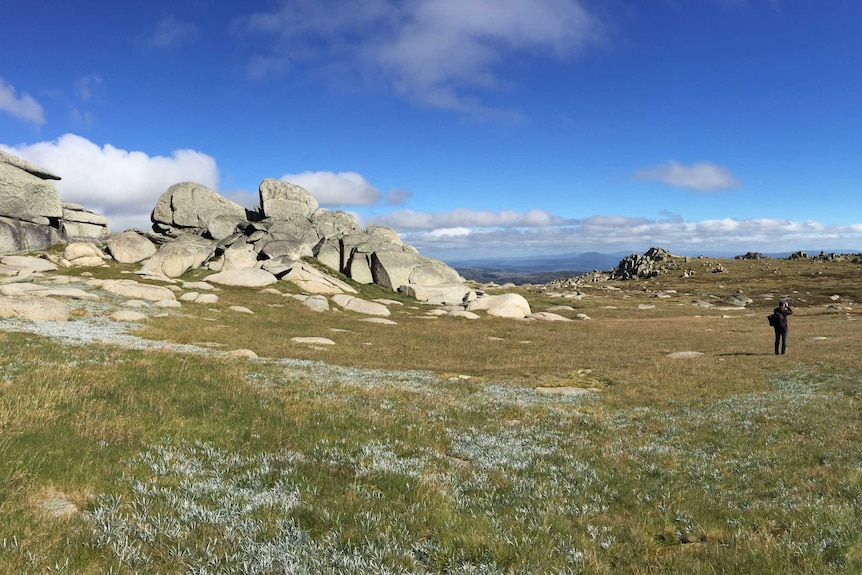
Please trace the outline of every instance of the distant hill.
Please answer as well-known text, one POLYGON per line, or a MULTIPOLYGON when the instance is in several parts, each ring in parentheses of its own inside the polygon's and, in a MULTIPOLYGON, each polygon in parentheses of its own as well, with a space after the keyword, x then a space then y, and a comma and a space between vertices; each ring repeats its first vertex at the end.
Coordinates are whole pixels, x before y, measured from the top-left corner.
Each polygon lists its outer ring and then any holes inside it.
POLYGON ((579 254, 549 255, 518 257, 504 257, 450 261, 446 262, 467 279, 479 282, 512 283, 518 284, 533 283, 546 283, 556 279, 571 277, 596 270, 609 270, 615 268, 629 252, 621 252, 606 254, 595 252, 586 252, 579 254))
MULTIPOLYGON (((483 258, 477 258, 461 260, 447 260, 447 264, 457 270, 464 278, 478 282, 513 283, 518 285, 547 283, 557 279, 573 277, 596 270, 608 271, 617 267, 621 260, 632 253, 638 253, 631 251, 610 253, 587 252, 576 254, 483 258)), ((694 257, 700 256, 733 259, 737 254, 713 252, 705 252, 697 254, 676 254, 694 257)), ((856 250, 821 250, 799 250, 810 256, 816 256, 821 253, 854 254, 856 250)), ((776 259, 785 259, 795 252, 772 252, 761 254, 766 257, 776 259)))

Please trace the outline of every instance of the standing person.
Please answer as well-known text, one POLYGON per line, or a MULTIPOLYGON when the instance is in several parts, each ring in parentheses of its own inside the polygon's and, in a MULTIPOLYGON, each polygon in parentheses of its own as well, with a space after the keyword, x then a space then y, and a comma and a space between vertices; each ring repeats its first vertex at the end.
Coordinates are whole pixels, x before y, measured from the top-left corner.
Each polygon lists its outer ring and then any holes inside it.
POLYGON ((788 325, 787 316, 791 315, 793 312, 786 300, 780 300, 779 305, 773 312, 778 319, 774 326, 775 336, 774 350, 776 354, 785 354, 786 348, 788 329, 788 325))

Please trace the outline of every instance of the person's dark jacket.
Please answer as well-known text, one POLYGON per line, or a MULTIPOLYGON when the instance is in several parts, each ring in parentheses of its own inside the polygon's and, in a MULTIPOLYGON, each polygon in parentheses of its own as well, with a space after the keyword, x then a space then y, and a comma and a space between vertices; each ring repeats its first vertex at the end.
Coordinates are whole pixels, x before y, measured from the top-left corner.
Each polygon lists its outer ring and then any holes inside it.
POLYGON ((783 305, 785 306, 780 306, 774 309, 774 313, 782 317, 782 320, 779 325, 773 326, 777 330, 782 330, 787 329, 787 316, 792 315, 793 312, 789 305, 783 305))

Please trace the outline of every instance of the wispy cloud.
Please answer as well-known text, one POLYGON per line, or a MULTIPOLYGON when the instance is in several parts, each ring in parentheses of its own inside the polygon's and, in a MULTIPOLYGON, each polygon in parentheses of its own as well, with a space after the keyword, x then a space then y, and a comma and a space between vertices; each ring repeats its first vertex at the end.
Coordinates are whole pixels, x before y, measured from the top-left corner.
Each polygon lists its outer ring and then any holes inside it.
POLYGON ((98 75, 93 73, 80 77, 76 80, 74 88, 78 99, 82 102, 86 102, 99 97, 103 86, 103 79, 98 75))
POLYGON ((391 190, 385 194, 385 200, 387 204, 393 206, 400 205, 404 203, 413 196, 410 191, 402 189, 397 189, 395 190, 391 190))
POLYGON ((266 35, 272 39, 269 52, 254 59, 255 72, 284 69, 291 63, 310 64, 319 67, 348 67, 364 77, 382 77, 395 92, 421 105, 479 113, 484 110, 478 94, 512 83, 504 68, 508 59, 523 55, 567 59, 602 36, 602 24, 584 6, 582 0, 418 0, 406 3, 389 0, 370 0, 362 3, 340 0, 322 3, 311 0, 283 0, 276 10, 251 14, 237 21, 234 27, 237 31, 266 35))
POLYGON ((16 118, 39 125, 45 124, 44 110, 39 102, 27 93, 23 93, 18 97, 16 90, 12 85, 5 83, 2 77, 0 77, 0 110, 5 112, 16 118))
POLYGON ((742 182, 726 168, 710 163, 696 163, 686 167, 675 161, 670 161, 665 164, 637 171, 634 175, 635 180, 649 180, 658 181, 667 185, 700 192, 710 192, 735 189, 742 186, 742 182))
POLYGON ((303 187, 313 195, 322 206, 348 206, 372 205, 379 202, 382 196, 381 192, 369 183, 360 174, 353 172, 341 172, 337 173, 325 171, 319 172, 309 171, 297 174, 287 174, 281 177, 281 180, 303 187))
POLYGON ((159 19, 154 28, 147 32, 143 38, 143 43, 150 48, 161 49, 170 49, 193 44, 199 39, 200 33, 196 24, 178 19, 175 15, 165 14, 159 19))

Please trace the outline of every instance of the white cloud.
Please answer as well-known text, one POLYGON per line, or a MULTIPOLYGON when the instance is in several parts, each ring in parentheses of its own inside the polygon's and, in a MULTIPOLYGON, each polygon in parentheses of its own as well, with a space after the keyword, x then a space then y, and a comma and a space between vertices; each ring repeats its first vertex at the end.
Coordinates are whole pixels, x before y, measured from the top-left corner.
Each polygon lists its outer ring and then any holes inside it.
POLYGON ((741 186, 742 182, 738 179, 727 169, 711 163, 696 163, 689 166, 684 166, 674 161, 662 165, 637 171, 633 177, 638 180, 655 180, 670 186, 683 188, 695 191, 708 192, 733 189, 741 186))
POLYGON ((271 52, 253 59, 256 71, 282 69, 290 62, 309 62, 317 68, 348 67, 368 77, 381 73, 396 92, 424 105, 473 112, 483 110, 472 91, 495 88, 507 82, 502 69, 507 60, 516 55, 525 54, 566 58, 599 39, 602 33, 599 21, 585 9, 581 0, 417 0, 405 3, 388 0, 372 0, 360 3, 344 0, 323 3, 310 0, 283 0, 276 11, 254 13, 235 23, 234 30, 276 36, 271 52))
POLYGON ((41 105, 31 96, 27 93, 22 93, 20 97, 16 95, 16 90, 12 85, 8 84, 0 77, 0 111, 4 111, 17 118, 39 125, 45 124, 44 112, 41 105))
POLYGON ((281 180, 301 186, 310 192, 318 201, 321 205, 330 206, 361 205, 372 205, 380 201, 382 194, 359 174, 354 172, 312 172, 308 171, 298 174, 287 174, 281 177, 281 180))
POLYGON ((543 210, 536 209, 525 212, 518 212, 513 210, 487 211, 477 211, 463 208, 459 208, 446 213, 429 213, 410 210, 401 210, 378 217, 378 221, 382 224, 401 230, 431 230, 439 228, 490 227, 538 227, 560 225, 564 223, 564 219, 543 210))
POLYGON ((107 144, 102 147, 77 135, 67 134, 54 141, 37 143, 32 145, 15 147, 2 146, 4 150, 44 167, 62 178, 56 184, 63 201, 78 203, 108 217, 111 229, 117 231, 131 227, 149 228, 151 211, 159 197, 173 184, 184 181, 194 181, 216 190, 219 183, 219 174, 215 159, 203 153, 187 149, 176 150, 169 156, 150 156, 144 152, 123 150, 107 144))
POLYGON ((436 238, 455 237, 462 237, 471 235, 473 232, 470 228, 459 227, 457 228, 442 228, 429 231, 427 236, 436 238))

